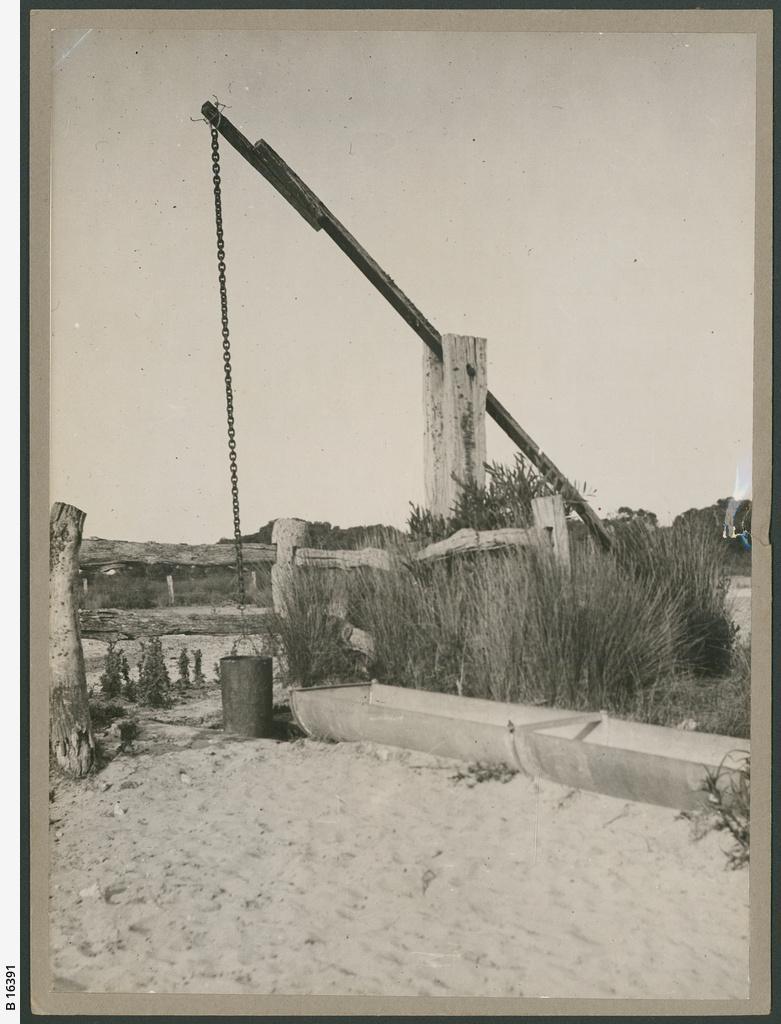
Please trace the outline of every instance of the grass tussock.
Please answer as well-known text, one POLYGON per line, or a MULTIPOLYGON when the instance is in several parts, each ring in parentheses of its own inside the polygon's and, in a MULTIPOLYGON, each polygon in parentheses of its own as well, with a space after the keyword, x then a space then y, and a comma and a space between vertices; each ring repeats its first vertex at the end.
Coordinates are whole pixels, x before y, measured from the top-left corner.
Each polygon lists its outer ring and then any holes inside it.
POLYGON ((350 620, 374 636, 376 655, 372 671, 380 679, 398 685, 505 701, 608 710, 619 715, 666 725, 679 725, 741 737, 749 734, 750 672, 747 649, 738 645, 727 607, 727 581, 718 541, 693 523, 671 530, 650 529, 639 522, 616 529, 614 551, 607 556, 588 542, 573 546, 571 573, 540 552, 513 549, 460 557, 425 566, 412 563, 406 573, 353 572, 350 576, 350 620))
POLYGON ((580 553, 572 575, 544 555, 511 550, 433 565, 404 574, 361 573, 353 582, 352 603, 356 623, 374 635, 376 652, 375 675, 398 684, 502 701, 629 710, 638 693, 674 669, 682 634, 676 601, 668 601, 660 588, 650 590, 620 571, 616 562, 589 550, 580 553))
POLYGON ((286 596, 285 615, 275 614, 270 623, 270 630, 277 635, 285 656, 287 678, 290 683, 301 686, 313 686, 328 680, 348 677, 356 671, 355 659, 341 639, 342 623, 332 612, 333 583, 330 574, 316 570, 303 570, 293 574, 286 596))
POLYGON ((705 788, 708 793, 711 811, 715 818, 714 828, 728 833, 733 841, 730 849, 726 851, 727 866, 733 870, 747 865, 750 858, 750 755, 737 753, 730 758, 726 758, 715 772, 709 772, 705 781, 705 788))
POLYGON ((746 751, 736 750, 725 757, 715 770, 708 771, 702 787, 703 791, 707 795, 708 805, 701 810, 693 812, 682 812, 681 816, 692 823, 694 840, 698 840, 712 831, 724 831, 731 837, 732 843, 725 852, 727 869, 736 870, 748 865, 750 860, 750 756, 746 751))

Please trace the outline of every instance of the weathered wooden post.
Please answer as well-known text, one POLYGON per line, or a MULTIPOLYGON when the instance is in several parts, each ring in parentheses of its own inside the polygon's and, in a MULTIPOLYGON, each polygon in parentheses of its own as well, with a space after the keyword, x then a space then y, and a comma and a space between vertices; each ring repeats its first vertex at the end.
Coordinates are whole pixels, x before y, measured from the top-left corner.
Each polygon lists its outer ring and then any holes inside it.
POLYGON ((532 502, 532 511, 535 525, 539 531, 550 530, 553 551, 555 559, 569 570, 571 566, 569 537, 563 500, 559 493, 549 496, 534 498, 532 502))
POLYGON ((486 438, 485 431, 485 413, 487 389, 486 356, 486 339, 477 337, 447 334, 442 337, 443 358, 441 363, 429 350, 424 351, 423 374, 424 408, 424 473, 425 503, 434 515, 448 517, 459 495, 462 483, 472 482, 482 487, 485 481, 486 438))
POLYGON ((271 570, 272 595, 274 610, 279 615, 286 616, 286 604, 288 592, 291 585, 294 571, 294 561, 296 548, 306 546, 308 535, 308 525, 306 521, 293 518, 275 520, 272 532, 272 544, 276 544, 276 558, 271 570))
POLYGON ((175 595, 173 577, 171 574, 166 575, 166 580, 168 591, 169 605, 174 607, 175 601, 175 595))
POLYGON ((75 777, 85 776, 92 766, 94 758, 94 741, 91 726, 83 652, 81 642, 76 593, 79 573, 79 554, 85 513, 71 505, 55 501, 50 514, 50 610, 49 633, 50 683, 50 746, 59 767, 75 777))

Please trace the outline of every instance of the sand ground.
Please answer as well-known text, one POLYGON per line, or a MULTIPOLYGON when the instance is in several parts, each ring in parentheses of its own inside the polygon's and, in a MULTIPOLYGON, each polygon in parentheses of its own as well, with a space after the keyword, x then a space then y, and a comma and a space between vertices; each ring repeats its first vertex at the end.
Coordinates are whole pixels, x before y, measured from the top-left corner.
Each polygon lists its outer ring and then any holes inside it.
POLYGON ((464 765, 373 745, 233 739, 222 734, 219 692, 214 687, 165 712, 144 712, 133 752, 119 753, 102 771, 84 782, 56 781, 51 794, 51 952, 56 989, 102 992, 144 992, 612 997, 745 998, 748 993, 748 871, 725 871, 727 838, 712 831, 695 842, 690 824, 668 809, 633 804, 519 776, 469 785, 464 765))

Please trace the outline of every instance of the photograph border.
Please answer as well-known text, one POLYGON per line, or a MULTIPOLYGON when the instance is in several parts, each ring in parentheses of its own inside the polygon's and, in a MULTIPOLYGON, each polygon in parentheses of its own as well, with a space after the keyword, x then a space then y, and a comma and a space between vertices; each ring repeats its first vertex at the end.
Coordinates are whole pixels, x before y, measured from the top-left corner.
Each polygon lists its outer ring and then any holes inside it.
POLYGON ((455 10, 213 10, 38 9, 29 13, 29 563, 30 618, 29 685, 29 696, 30 990, 33 1013, 79 1015, 271 1015, 618 1016, 691 1016, 764 1014, 770 1010, 771 843, 771 560, 770 537, 772 424, 772 10, 455 10), (757 37, 754 391, 752 551, 752 793, 750 904, 750 995, 748 1000, 635 1000, 475 997, 397 997, 83 993, 54 993, 49 962, 48 887, 48 567, 49 491, 50 181, 53 29, 85 28, 237 30, 245 29, 505 32, 639 32, 751 33, 757 37))

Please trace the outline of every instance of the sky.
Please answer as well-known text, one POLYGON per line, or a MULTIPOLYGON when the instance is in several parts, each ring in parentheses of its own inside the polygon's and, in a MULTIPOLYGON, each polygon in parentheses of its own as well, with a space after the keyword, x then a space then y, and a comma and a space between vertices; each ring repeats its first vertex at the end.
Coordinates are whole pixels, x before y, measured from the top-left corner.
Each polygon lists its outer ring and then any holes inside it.
MULTIPOLYGON (((218 96, 231 120, 252 141, 269 141, 440 331, 487 337, 488 386, 571 480, 584 485, 601 516, 625 505, 653 510, 663 523, 690 507, 707 505, 732 491, 738 467, 751 467, 755 99, 755 48, 753 35, 619 33, 90 30, 52 32, 54 95, 52 130, 51 496, 86 511, 85 536, 206 543, 232 534, 209 132, 198 118, 203 101, 218 96)), ((283 515, 350 525, 381 522, 403 527, 411 502, 423 502, 422 343, 322 231, 317 233, 222 140, 223 200, 243 533, 283 515)), ((488 459, 509 462, 515 446, 488 420, 488 459)))

